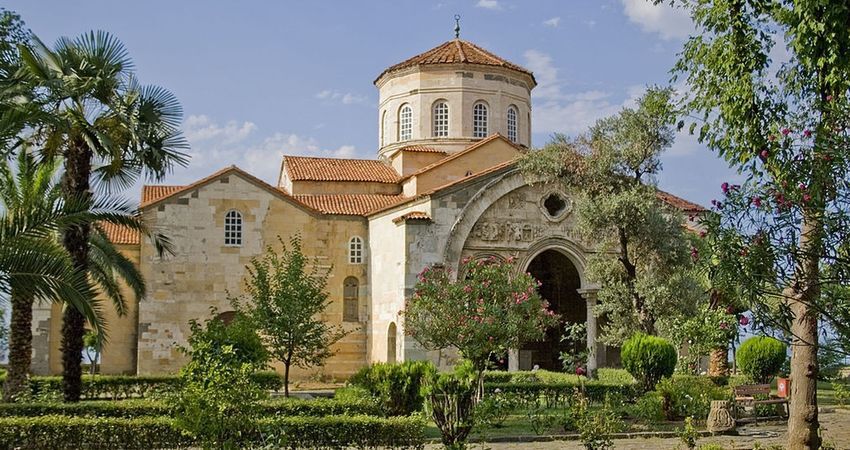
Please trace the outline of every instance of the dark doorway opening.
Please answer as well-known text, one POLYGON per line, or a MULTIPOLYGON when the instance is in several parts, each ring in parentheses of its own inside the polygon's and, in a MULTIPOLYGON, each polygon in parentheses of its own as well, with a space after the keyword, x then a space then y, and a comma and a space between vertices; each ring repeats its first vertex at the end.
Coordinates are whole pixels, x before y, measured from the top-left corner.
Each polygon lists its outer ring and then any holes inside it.
POLYGON ((537 365, 541 369, 556 371, 560 371, 564 368, 559 357, 562 352, 574 352, 579 349, 571 348, 570 343, 561 343, 561 337, 566 323, 587 323, 587 310, 585 301, 578 292, 581 287, 581 280, 577 269, 567 256, 557 250, 546 250, 535 257, 529 265, 527 271, 541 283, 538 291, 543 298, 548 301, 552 310, 561 316, 561 325, 548 329, 544 340, 525 345, 520 352, 520 369, 529 369, 537 365))

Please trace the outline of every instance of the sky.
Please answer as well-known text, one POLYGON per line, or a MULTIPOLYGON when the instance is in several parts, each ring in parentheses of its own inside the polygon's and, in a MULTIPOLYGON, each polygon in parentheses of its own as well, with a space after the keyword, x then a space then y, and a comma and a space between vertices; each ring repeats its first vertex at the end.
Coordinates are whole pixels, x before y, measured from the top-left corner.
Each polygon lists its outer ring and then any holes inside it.
MULTIPOLYGON (((461 15, 461 37, 533 71, 539 84, 532 94, 532 146, 543 146, 555 132, 574 135, 587 129, 590 124, 627 106, 649 85, 666 85, 684 40, 693 28, 684 12, 643 0, 485 0, 278 1, 158 0, 139 1, 95 0, 5 0, 4 7, 18 12, 33 32, 46 42, 92 30, 107 30, 123 41, 133 59, 140 82, 165 87, 177 96, 184 107, 184 132, 191 145, 189 166, 176 169, 161 184, 188 184, 232 163, 275 185, 282 154, 364 158, 376 158, 378 133, 377 91, 372 82, 385 68, 453 39, 454 15, 461 15)), ((659 187, 706 206, 718 195, 721 182, 740 179, 724 162, 685 133, 680 133, 674 146, 664 155, 659 187)), ((138 199, 138 185, 124 194, 138 199)))

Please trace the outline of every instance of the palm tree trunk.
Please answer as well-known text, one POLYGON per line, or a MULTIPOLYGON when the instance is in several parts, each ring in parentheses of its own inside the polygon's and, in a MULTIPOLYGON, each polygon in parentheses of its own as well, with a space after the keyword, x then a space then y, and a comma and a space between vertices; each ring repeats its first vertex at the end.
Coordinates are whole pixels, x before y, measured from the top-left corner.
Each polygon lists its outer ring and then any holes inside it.
MULTIPOLYGON (((82 364, 83 338, 85 331, 85 321, 83 315, 73 307, 66 307, 62 326, 63 396, 66 402, 79 402, 82 388, 82 364)), ((65 154, 65 172, 62 186, 64 198, 78 200, 91 198, 90 183, 92 152, 80 137, 72 140, 65 154)), ((74 225, 66 229, 63 238, 63 244, 77 269, 86 272, 88 265, 88 242, 90 230, 90 224, 74 225)))
POLYGON ((9 355, 9 364, 7 378, 3 390, 3 401, 11 402, 28 387, 27 382, 32 356, 32 314, 33 298, 28 295, 23 295, 20 291, 13 288, 11 294, 11 302, 12 308, 10 328, 9 355))
POLYGON ((714 377, 724 377, 729 375, 728 352, 728 347, 723 347, 714 349, 710 352, 708 375, 714 377))

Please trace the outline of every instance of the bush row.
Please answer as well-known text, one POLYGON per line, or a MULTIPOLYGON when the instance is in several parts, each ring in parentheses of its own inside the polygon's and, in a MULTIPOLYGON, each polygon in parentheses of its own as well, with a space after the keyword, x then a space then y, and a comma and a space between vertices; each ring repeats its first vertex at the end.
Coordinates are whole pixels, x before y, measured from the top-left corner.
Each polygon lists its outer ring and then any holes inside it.
MULTIPOLYGON (((0 403, 0 417, 31 417, 47 415, 60 415, 94 417, 134 418, 139 417, 168 416, 172 412, 165 402, 142 399, 118 401, 84 401, 76 403, 57 403, 53 402, 43 403, 0 403)), ((315 399, 311 400, 289 399, 274 399, 260 403, 264 416, 310 416, 317 417, 337 415, 381 415, 381 410, 375 402, 362 400, 315 399)))
POLYGON ((597 378, 589 380, 583 377, 568 373, 547 371, 547 370, 509 372, 505 371, 491 371, 485 372, 484 376, 485 382, 504 383, 512 382, 517 383, 521 383, 538 382, 547 384, 552 383, 572 383, 577 385, 583 382, 586 384, 590 383, 615 384, 630 385, 635 383, 634 378, 626 371, 622 369, 604 368, 597 369, 597 378))
POLYGON ((599 402, 603 401, 608 394, 622 395, 628 398, 635 398, 638 393, 636 385, 632 384, 626 385, 620 384, 594 383, 583 383, 585 384, 567 382, 555 383, 521 383, 517 382, 501 383, 485 382, 484 387, 485 391, 491 393, 500 393, 513 394, 528 402, 535 402, 544 401, 547 406, 555 406, 567 404, 576 390, 582 390, 590 401, 599 402))
MULTIPOLYGON (((158 390, 166 390, 177 386, 180 381, 179 376, 175 375, 143 376, 125 375, 84 375, 83 381, 82 399, 111 399, 115 400, 133 398, 143 398, 158 390)), ((62 380, 60 376, 35 376, 30 379, 31 394, 35 397, 43 396, 47 394, 61 392, 62 380)), ((282 386, 282 379, 276 372, 259 372, 254 375, 256 381, 266 389, 271 390, 279 390, 282 386)), ((0 377, 0 384, 6 381, 3 373, 0 377)))
MULTIPOLYGON (((127 418, 103 418, 54 416, 0 418, 0 448, 43 449, 82 449, 105 448, 140 449, 165 448, 183 448, 196 445, 196 440, 190 435, 181 430, 172 419, 161 417, 127 418)), ((256 422, 244 436, 243 446, 257 444, 296 448, 342 448, 346 447, 363 448, 383 447, 400 448, 423 448, 425 423, 418 417, 381 418, 366 416, 327 416, 323 417, 285 417, 265 418, 256 422)))

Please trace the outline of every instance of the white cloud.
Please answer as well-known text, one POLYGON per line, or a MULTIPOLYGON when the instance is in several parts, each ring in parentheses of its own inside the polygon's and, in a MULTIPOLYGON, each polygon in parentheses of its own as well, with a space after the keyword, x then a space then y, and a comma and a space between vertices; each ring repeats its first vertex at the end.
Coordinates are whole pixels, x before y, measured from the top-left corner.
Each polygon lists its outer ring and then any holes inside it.
POLYGON ((665 40, 686 38, 694 30, 692 22, 686 11, 680 8, 675 8, 665 3, 655 4, 648 0, 621 0, 624 12, 631 22, 638 24, 644 32, 657 33, 665 40))
POLYGON ((186 137, 190 142, 199 142, 214 139, 219 139, 226 143, 235 143, 245 139, 256 130, 256 125, 251 122, 243 122, 240 124, 235 121, 229 121, 224 126, 220 126, 212 121, 207 115, 191 115, 185 119, 183 130, 186 137))
POLYGON ((555 28, 559 26, 560 24, 561 18, 559 17, 553 17, 544 21, 543 20, 543 25, 555 28))
POLYGON ((321 91, 315 95, 317 99, 341 103, 346 105, 367 103, 368 99, 364 96, 348 92, 346 93, 333 90, 326 90, 321 91))
POLYGON ((499 10, 504 9, 498 0, 479 0, 475 6, 481 8, 492 10, 499 10))

